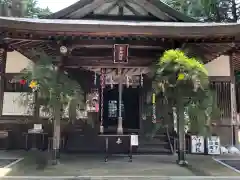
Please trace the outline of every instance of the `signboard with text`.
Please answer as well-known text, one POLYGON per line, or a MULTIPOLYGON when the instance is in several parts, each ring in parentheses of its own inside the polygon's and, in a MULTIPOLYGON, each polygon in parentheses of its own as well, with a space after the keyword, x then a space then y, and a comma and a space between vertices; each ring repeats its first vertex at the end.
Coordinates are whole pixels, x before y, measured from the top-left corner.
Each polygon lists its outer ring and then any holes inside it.
POLYGON ((114 44, 114 63, 128 63, 128 51, 129 45, 127 44, 114 44))
POLYGON ((208 154, 211 155, 220 155, 220 138, 217 136, 210 136, 212 137, 208 137, 207 140, 207 144, 208 154))
POLYGON ((204 143, 205 141, 203 136, 191 136, 191 153, 198 154, 203 154, 205 152, 205 148, 204 143))

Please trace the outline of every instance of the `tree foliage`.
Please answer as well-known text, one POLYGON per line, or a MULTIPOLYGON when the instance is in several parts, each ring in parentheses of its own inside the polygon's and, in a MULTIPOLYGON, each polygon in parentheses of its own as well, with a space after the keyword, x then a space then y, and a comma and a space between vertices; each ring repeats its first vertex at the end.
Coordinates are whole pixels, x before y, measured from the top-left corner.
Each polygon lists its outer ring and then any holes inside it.
MULTIPOLYGON (((180 50, 167 50, 159 60, 156 66, 154 79, 153 84, 153 89, 157 94, 162 93, 168 101, 172 102, 172 106, 176 107, 183 106, 183 112, 187 108, 187 112, 191 129, 194 133, 199 133, 204 134, 209 133, 209 128, 211 125, 212 119, 217 119, 220 114, 218 107, 216 107, 216 99, 213 91, 209 89, 208 73, 203 64, 198 60, 194 58, 190 58, 186 56, 184 52, 180 50), (181 75, 181 79, 179 78, 181 75)), ((178 111, 178 113, 184 113, 179 111, 178 111)), ((186 115, 184 118, 186 119, 186 115)))
MULTIPOLYGON (((62 105, 69 106, 73 99, 75 99, 79 105, 83 105, 83 95, 81 87, 78 82, 68 77, 68 73, 61 71, 59 72, 58 68, 53 65, 53 60, 48 56, 40 52, 40 59, 36 63, 32 63, 29 67, 23 70, 21 76, 17 78, 25 79, 27 82, 31 82, 33 80, 37 82, 38 86, 37 90, 39 103, 43 108, 44 110, 53 115, 52 111, 56 105, 60 103, 62 107, 62 105)), ((32 107, 29 103, 32 103, 23 97, 25 105, 32 107)))
POLYGON ((48 7, 46 8, 42 8, 38 7, 38 1, 36 0, 27 0, 26 12, 26 16, 35 17, 44 17, 50 14, 51 14, 51 12, 49 8, 48 7))
POLYGON ((165 0, 165 1, 168 5, 181 12, 187 15, 203 21, 224 22, 235 22, 239 19, 240 13, 239 6, 240 8, 240 2, 237 0, 186 0, 165 0))
MULTIPOLYGON (((156 71, 154 79, 155 79, 153 86, 156 92, 162 92, 165 94, 170 96, 174 95, 177 89, 175 88, 179 87, 179 91, 182 87, 189 86, 188 90, 184 90, 181 94, 185 97, 196 95, 201 92, 205 92, 206 87, 208 87, 208 74, 203 64, 202 64, 194 58, 190 58, 185 55, 181 50, 167 50, 160 59, 156 66, 156 71), (184 78, 180 81, 178 79, 179 73, 183 74, 184 78)), ((193 100, 195 99, 191 99, 191 101, 193 100)))
POLYGON ((21 16, 28 17, 40 17, 40 18, 48 15, 52 13, 51 12, 49 8, 40 8, 38 5, 38 1, 36 0, 0 0, 0 14, 6 16, 10 15, 9 14, 8 12, 12 12, 10 14, 14 16, 16 16, 16 14, 21 14, 21 16), (15 13, 18 12, 20 13, 15 13))

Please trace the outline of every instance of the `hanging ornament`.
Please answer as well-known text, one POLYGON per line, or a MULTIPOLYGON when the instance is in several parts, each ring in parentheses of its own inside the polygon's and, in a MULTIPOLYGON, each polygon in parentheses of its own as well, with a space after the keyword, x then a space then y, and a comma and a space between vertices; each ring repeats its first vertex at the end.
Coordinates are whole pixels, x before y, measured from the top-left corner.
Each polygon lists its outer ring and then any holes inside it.
POLYGON ((33 80, 32 80, 29 85, 29 86, 32 90, 34 92, 37 90, 39 85, 38 86, 37 81, 33 80))
POLYGON ((94 73, 94 83, 95 87, 97 83, 97 75, 95 71, 94 73))
POLYGON ((103 93, 105 85, 105 73, 104 69, 101 69, 101 107, 100 122, 100 133, 102 134, 104 132, 103 121, 103 109, 104 111, 103 106, 103 100, 104 96, 103 98, 103 93))
POLYGON ((127 74, 126 79, 126 83, 128 89, 129 86, 129 76, 127 74))
POLYGON ((111 84, 111 89, 113 89, 113 85, 114 81, 113 80, 113 76, 111 74, 110 78, 111 76, 110 86, 111 84))
POLYGON ((32 80, 29 85, 30 88, 35 88, 37 86, 37 82, 34 80, 32 80))
POLYGON ((152 121, 155 125, 156 121, 156 95, 154 92, 152 95, 152 121))
POLYGON ((25 85, 26 84, 26 80, 24 79, 20 79, 22 80, 19 80, 20 85, 25 85))
POLYGON ((141 72, 140 79, 140 84, 142 88, 143 86, 143 76, 141 72))
POLYGON ((179 73, 178 76, 177 80, 183 80, 185 77, 186 76, 182 73, 179 73))
POLYGON ((103 87, 104 89, 105 85, 105 71, 102 67, 101 72, 101 76, 100 74, 101 78, 101 87, 103 87))

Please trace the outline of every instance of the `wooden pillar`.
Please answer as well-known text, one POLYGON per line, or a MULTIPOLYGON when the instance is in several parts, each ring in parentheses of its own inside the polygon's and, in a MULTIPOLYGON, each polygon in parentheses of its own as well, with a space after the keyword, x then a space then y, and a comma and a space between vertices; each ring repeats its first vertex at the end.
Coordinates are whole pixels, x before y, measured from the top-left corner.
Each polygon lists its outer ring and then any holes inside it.
POLYGON ((123 79, 122 70, 120 67, 118 70, 120 79, 119 82, 118 87, 119 85, 119 93, 118 91, 119 95, 118 104, 119 105, 118 110, 119 110, 118 117, 118 122, 117 133, 119 134, 123 134, 123 129, 122 125, 123 126, 122 111, 122 99, 123 83, 123 79))
POLYGON ((229 56, 230 73, 230 89, 231 105, 231 117, 232 133, 232 145, 236 145, 238 142, 237 131, 238 133, 237 120, 237 113, 236 96, 236 84, 234 71, 233 60, 233 55, 232 52, 229 56))
POLYGON ((0 47, 0 116, 2 116, 3 106, 4 90, 5 74, 6 67, 7 53, 7 47, 0 47))
POLYGON ((34 97, 34 120, 35 122, 39 122, 40 120, 39 115, 40 117, 40 106, 38 97, 38 93, 36 90, 33 95, 34 97))
POLYGON ((143 121, 145 117, 143 116, 145 115, 143 111, 144 101, 143 102, 144 96, 143 90, 142 86, 139 90, 139 94, 138 92, 139 96, 139 127, 141 135, 143 132, 143 121))

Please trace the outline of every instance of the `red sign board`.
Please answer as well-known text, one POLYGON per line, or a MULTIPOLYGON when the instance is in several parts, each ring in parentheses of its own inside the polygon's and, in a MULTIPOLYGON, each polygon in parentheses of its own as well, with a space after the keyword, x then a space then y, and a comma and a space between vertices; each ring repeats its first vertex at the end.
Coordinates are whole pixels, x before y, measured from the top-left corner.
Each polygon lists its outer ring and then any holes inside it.
POLYGON ((129 45, 127 44, 115 44, 114 47, 114 63, 128 63, 128 51, 129 45))

